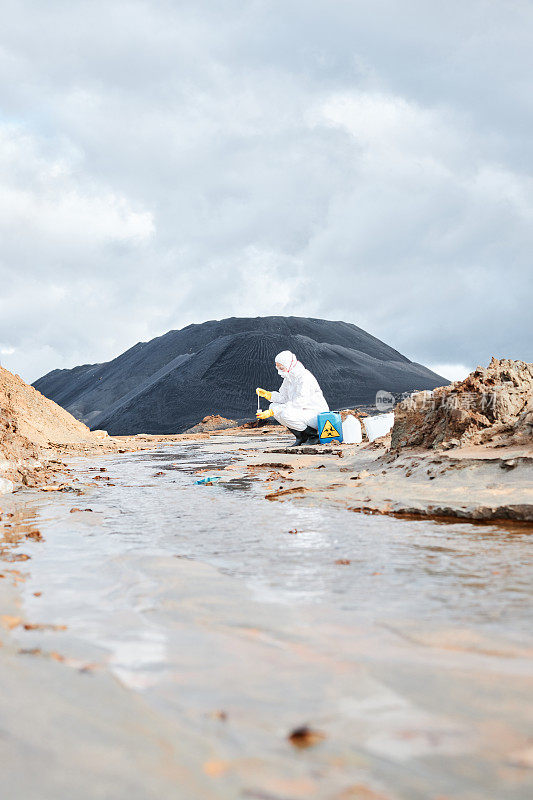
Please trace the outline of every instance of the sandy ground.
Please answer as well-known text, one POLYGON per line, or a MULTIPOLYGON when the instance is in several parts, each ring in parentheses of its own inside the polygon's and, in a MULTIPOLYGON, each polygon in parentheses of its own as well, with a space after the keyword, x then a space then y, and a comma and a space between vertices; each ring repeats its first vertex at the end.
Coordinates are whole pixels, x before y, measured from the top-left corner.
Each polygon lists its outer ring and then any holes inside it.
POLYGON ((313 503, 331 503, 343 505, 356 512, 458 518, 477 520, 513 520, 533 522, 533 447, 507 447, 495 449, 479 446, 456 449, 451 453, 417 450, 404 450, 398 457, 390 453, 384 445, 367 443, 360 445, 323 446, 295 448, 273 447, 249 456, 245 467, 238 463, 226 468, 239 474, 252 473, 266 480, 272 500, 282 501, 292 499, 313 503))

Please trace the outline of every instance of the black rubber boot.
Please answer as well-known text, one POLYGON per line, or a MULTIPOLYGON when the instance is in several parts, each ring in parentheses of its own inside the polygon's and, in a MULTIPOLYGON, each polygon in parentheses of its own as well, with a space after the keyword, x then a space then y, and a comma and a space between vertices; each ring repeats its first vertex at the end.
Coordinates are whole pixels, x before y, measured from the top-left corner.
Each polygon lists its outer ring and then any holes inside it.
POLYGON ((289 428, 288 430, 295 436, 295 442, 290 446, 292 447, 299 446, 307 442, 308 437, 307 434, 307 430, 301 431, 297 431, 289 428))
POLYGON ((306 443, 310 445, 314 445, 319 444, 319 438, 317 430, 309 426, 307 426, 306 430, 302 433, 306 435, 306 443))

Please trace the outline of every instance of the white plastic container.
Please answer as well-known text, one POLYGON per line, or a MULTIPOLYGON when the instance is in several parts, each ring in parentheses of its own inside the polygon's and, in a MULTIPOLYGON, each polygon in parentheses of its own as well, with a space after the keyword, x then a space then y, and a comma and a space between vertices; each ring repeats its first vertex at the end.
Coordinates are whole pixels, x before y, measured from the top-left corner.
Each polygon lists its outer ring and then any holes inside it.
POLYGON ((385 435, 392 429, 394 422, 394 412, 391 412, 367 417, 363 420, 369 441, 372 442, 376 439, 385 435))
POLYGON ((14 484, 9 480, 4 478, 0 478, 0 495, 9 493, 13 492, 14 484))
POLYGON ((348 444, 358 444, 362 442, 362 430, 360 420, 349 414, 342 423, 342 427, 343 443, 348 444))

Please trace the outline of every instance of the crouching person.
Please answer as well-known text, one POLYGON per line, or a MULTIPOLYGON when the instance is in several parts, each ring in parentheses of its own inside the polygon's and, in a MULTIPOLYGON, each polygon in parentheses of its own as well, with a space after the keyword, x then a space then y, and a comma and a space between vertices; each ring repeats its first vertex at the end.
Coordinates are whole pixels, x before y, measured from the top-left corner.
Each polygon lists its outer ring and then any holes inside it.
POLYGON ((318 443, 318 431, 317 414, 329 411, 329 407, 314 375, 300 363, 291 351, 283 351, 276 356, 275 365, 279 375, 284 378, 279 391, 270 391, 260 388, 256 388, 256 394, 271 402, 270 408, 266 411, 257 413, 258 419, 266 419, 273 416, 279 423, 287 427, 296 438, 292 446, 297 446, 305 443, 312 444, 318 443))

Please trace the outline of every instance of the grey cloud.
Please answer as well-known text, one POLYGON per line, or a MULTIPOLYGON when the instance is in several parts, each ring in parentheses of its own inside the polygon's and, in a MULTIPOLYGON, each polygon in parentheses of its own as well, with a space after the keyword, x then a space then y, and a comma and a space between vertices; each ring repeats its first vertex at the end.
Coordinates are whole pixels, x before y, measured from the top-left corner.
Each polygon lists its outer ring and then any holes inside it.
POLYGON ((206 318, 277 313, 321 316, 355 322, 414 359, 427 363, 475 365, 494 354, 532 360, 530 254, 532 247, 531 137, 526 75, 531 75, 533 7, 527 2, 394 2, 201 2, 22 2, 6 2, 0 42, 0 282, 0 360, 30 380, 54 367, 107 359, 139 340, 206 318))

